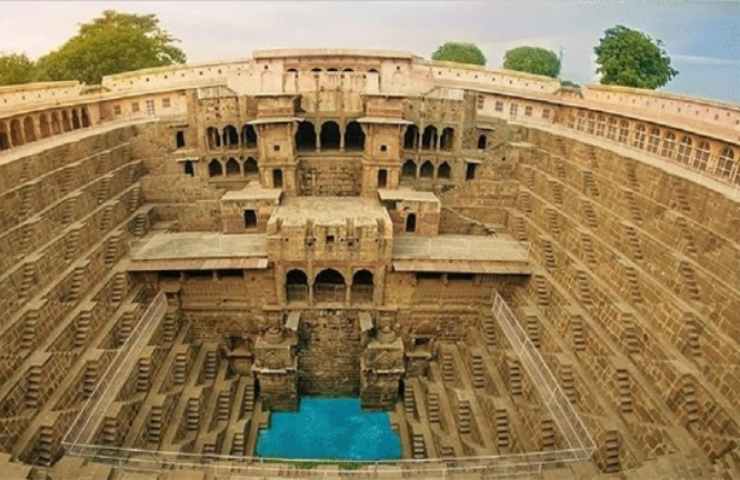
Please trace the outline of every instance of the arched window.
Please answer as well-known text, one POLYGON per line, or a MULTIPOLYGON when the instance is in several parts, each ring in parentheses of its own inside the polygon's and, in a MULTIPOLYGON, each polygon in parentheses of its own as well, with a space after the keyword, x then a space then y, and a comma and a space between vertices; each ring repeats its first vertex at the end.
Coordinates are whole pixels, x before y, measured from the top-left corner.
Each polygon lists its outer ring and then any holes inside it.
POLYGON ((359 123, 352 121, 347 124, 345 132, 345 150, 363 150, 365 141, 365 135, 359 123))
POLYGON ((257 226, 257 216, 255 210, 251 209, 246 209, 248 210, 244 210, 243 216, 244 220, 244 228, 253 228, 257 226))
POLYGON ((244 174, 248 176, 253 175, 258 175, 259 171, 257 161, 253 158, 250 157, 245 160, 244 165, 244 174))
POLYGON ((379 73, 377 69, 372 68, 368 70, 368 73, 377 74, 379 73))
POLYGON ((426 161, 421 165, 420 172, 420 178, 433 178, 434 168, 433 164, 430 161, 426 161))
POLYGON ((353 276, 351 291, 351 303, 371 303, 373 300, 373 293, 374 289, 373 282, 373 274, 369 271, 365 269, 356 272, 353 276))
POLYGON ((10 141, 9 134, 6 127, 4 122, 0 122, 0 150, 5 150, 10 148, 10 141))
POLYGON ((296 269, 287 272, 286 277, 286 295, 288 303, 295 302, 304 302, 308 301, 308 280, 307 276, 303 271, 296 269))
POLYGON ((58 112, 53 112, 51 115, 51 119, 52 133, 55 134, 60 134, 61 132, 61 126, 58 112))
POLYGON ((487 136, 483 134, 481 134, 478 138, 478 144, 477 148, 481 150, 485 150, 487 143, 487 136))
POLYGON ((327 72, 334 73, 338 72, 338 69, 333 67, 327 69, 327 72))
POLYGON ((454 129, 450 127, 443 128, 441 139, 440 137, 440 149, 448 151, 453 149, 454 137, 454 129))
POLYGON ((710 153, 710 147, 708 142, 702 141, 698 146, 694 152, 693 167, 702 171, 706 170, 706 167, 709 159, 710 153))
POLYGON ((321 142, 321 150, 335 150, 340 148, 340 130, 338 124, 332 120, 322 123, 320 136, 321 142))
POLYGON ((50 136, 51 132, 49 123, 48 118, 45 113, 39 116, 40 138, 45 138, 50 136))
POLYGON ((71 127, 69 118, 68 113, 65 109, 61 111, 62 124, 62 128, 64 132, 67 132, 71 130, 71 127))
POLYGON ((229 159, 226 164, 226 175, 229 176, 239 175, 241 174, 239 162, 233 158, 229 158, 229 159))
POLYGON ((213 149, 217 148, 221 146, 221 140, 219 132, 217 128, 213 127, 208 127, 206 131, 207 140, 209 149, 213 149))
POLYGON ((209 174, 210 177, 219 176, 223 175, 223 169, 222 165, 219 160, 215 159, 212 159, 208 166, 209 174))
POLYGON ((430 125, 425 128, 423 133, 422 140, 422 148, 427 150, 436 148, 437 140, 438 135, 436 127, 430 125))
POLYGON ((673 158, 674 154, 675 146, 675 133, 669 132, 664 136, 663 144, 661 152, 661 156, 669 158, 673 158))
POLYGON ((241 140, 244 147, 249 149, 257 147, 257 137, 255 129, 252 125, 244 125, 242 129, 242 136, 241 140))
POLYGON ((21 122, 17 119, 12 119, 10 125, 10 132, 11 140, 14 146, 19 146, 24 144, 23 140, 21 128, 21 122))
POLYGON ((415 213, 411 213, 407 215, 405 225, 405 231, 408 233, 414 233, 416 230, 416 215, 415 213))
POLYGON ((419 133, 417 125, 409 125, 406 130, 404 137, 404 149, 414 150, 418 148, 418 139, 419 133))
POLYGON ((686 163, 688 164, 691 158, 693 140, 688 136, 684 136, 679 144, 677 157, 676 157, 679 162, 686 163))
POLYGON ((416 173, 417 167, 414 161, 409 159, 403 163, 402 168, 401 177, 405 179, 416 179, 416 173))
POLYGON ((349 68, 346 68, 342 71, 345 73, 353 73, 353 69, 349 68))
POLYGON ((282 188, 283 184, 283 174, 281 169, 273 169, 272 175, 273 179, 273 188, 282 188))
POLYGON ((36 138, 33 120, 31 117, 26 117, 23 122, 25 138, 26 142, 36 141, 36 138))
POLYGON ((634 137, 633 146, 644 150, 646 135, 646 127, 642 124, 638 124, 635 130, 634 137))
POLYGON ((316 75, 320 74, 322 71, 322 69, 320 68, 314 68, 310 71, 316 75))
POLYGON ((657 154, 659 149, 660 144, 661 132, 658 127, 651 128, 647 148, 648 152, 652 153, 657 154))
POLYGON ((724 178, 730 178, 734 174, 735 162, 735 154, 732 148, 726 145, 722 151, 719 157, 717 165, 716 173, 720 176, 724 178))
POLYGON ((443 163, 439 165, 437 173, 437 178, 449 179, 451 174, 451 169, 450 165, 446 162, 443 162, 443 163))
POLYGON ((611 140, 616 140, 617 136, 617 128, 618 122, 616 118, 614 117, 609 117, 608 119, 607 138, 611 140))
POLYGON ((80 120, 78 114, 76 110, 72 110, 72 128, 75 129, 79 129, 81 126, 80 120))
POLYGON ((287 70, 287 73, 292 74, 293 74, 297 75, 298 73, 297 69, 293 68, 291 68, 287 70))
POLYGON ((298 151, 316 151, 316 134, 314 126, 311 122, 303 121, 300 122, 296 131, 295 138, 296 147, 298 151))
POLYGON ((341 273, 333 269, 327 269, 322 271, 316 276, 314 286, 314 297, 317 302, 335 302, 344 303, 346 296, 346 283, 344 278, 341 273))
POLYGON ((586 112, 580 109, 577 113, 576 125, 576 129, 582 132, 585 128, 586 112))
POLYGON ((90 126, 89 112, 88 114, 87 108, 83 107, 81 115, 82 127, 85 128, 90 126))
POLYGON ((238 147, 239 143, 239 136, 236 128, 232 125, 228 125, 224 127, 223 138, 223 145, 229 147, 238 147))

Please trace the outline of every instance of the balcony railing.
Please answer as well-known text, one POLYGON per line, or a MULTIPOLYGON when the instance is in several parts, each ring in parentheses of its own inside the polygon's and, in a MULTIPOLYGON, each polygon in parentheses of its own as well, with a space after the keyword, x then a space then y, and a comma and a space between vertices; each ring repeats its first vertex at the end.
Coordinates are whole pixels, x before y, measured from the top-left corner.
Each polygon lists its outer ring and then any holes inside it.
POLYGON ((314 301, 319 302, 344 303, 346 299, 346 286, 344 285, 323 283, 316 283, 314 286, 314 301))

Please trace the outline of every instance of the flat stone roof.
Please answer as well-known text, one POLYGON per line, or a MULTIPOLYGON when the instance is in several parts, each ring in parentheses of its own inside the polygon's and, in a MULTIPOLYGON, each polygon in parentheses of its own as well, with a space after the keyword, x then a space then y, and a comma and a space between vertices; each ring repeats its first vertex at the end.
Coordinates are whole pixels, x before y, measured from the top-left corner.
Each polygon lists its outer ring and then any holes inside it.
POLYGON ((263 188, 256 182, 252 182, 242 189, 234 191, 230 191, 224 194, 221 198, 222 201, 240 201, 263 200, 270 200, 278 203, 282 194, 282 190, 273 188, 263 188))
POLYGON ((378 189, 378 196, 381 201, 411 201, 435 203, 440 204, 439 200, 434 193, 430 192, 421 191, 405 188, 398 189, 378 189))
POLYGON ((131 270, 137 271, 150 270, 224 269, 233 268, 267 268, 266 238, 264 234, 227 234, 208 232, 196 232, 166 233, 157 233, 144 245, 131 252, 131 270))
POLYGON ((531 274, 527 245, 507 237, 478 236, 474 235, 442 235, 429 237, 410 235, 402 235, 394 238, 392 258, 394 270, 399 271, 482 273, 505 274, 531 274))
POLYGON ((355 226, 376 226, 379 219, 387 226, 391 225, 391 220, 386 210, 382 207, 377 199, 370 199, 359 197, 291 197, 283 200, 282 204, 275 209, 268 223, 272 223, 280 220, 282 225, 295 226, 304 225, 309 219, 316 225, 345 225, 348 220, 353 220, 355 226))

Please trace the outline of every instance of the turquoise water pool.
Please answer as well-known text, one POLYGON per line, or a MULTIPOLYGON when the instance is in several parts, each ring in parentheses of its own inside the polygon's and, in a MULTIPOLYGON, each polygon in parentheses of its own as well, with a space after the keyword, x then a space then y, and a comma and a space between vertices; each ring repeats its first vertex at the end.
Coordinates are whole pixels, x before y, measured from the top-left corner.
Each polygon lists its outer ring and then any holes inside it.
POLYGON ((374 460, 397 459, 401 457, 400 437, 391 427, 389 416, 386 412, 370 412, 362 411, 359 398, 303 397, 297 412, 272 412, 271 417, 270 428, 260 430, 256 447, 256 455, 270 458, 374 460))

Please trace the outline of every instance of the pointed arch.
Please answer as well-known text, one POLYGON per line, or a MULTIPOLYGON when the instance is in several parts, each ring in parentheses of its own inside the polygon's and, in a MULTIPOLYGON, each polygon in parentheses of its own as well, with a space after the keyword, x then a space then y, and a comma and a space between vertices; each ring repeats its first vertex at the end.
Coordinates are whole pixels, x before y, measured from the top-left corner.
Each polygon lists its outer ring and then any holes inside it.
POLYGON ((227 147, 239 147, 239 136, 236 128, 232 125, 228 125, 224 127, 223 134, 223 145, 227 147))
POLYGON ((422 149, 427 150, 436 148, 437 139, 438 135, 436 126, 428 125, 424 130, 422 137, 422 149))
POLYGON ((345 150, 363 150, 365 142, 365 135, 359 123, 355 121, 352 121, 347 124, 345 132, 345 150))
POLYGON ((243 147, 248 149, 257 148, 257 134, 255 129, 253 125, 245 124, 242 129, 242 137, 241 139, 243 147))
POLYGON ((417 125, 409 125, 406 130, 404 137, 404 149, 414 150, 418 148, 418 143, 419 131, 417 125))
POLYGON ((259 170, 257 161, 253 157, 249 157, 245 160, 243 168, 244 175, 248 176, 255 175, 259 175, 259 170))
POLYGON ((445 161, 440 164, 437 170, 437 177, 440 178, 446 179, 450 179, 451 175, 451 168, 449 164, 445 161))
POLYGON ((317 138, 314 124, 308 121, 301 121, 296 129, 295 138, 296 149, 299 151, 315 151, 317 144, 317 138))
POLYGON ((332 121, 322 123, 320 137, 322 150, 336 150, 340 148, 340 138, 341 136, 339 126, 336 122, 332 121))
POLYGON ((236 176, 241 174, 241 170, 239 162, 233 158, 229 158, 226 164, 226 176, 236 176))
POLYGON ((351 289, 351 303, 371 303, 373 300, 374 288, 373 273, 366 269, 361 269, 354 273, 351 289))
POLYGON ((219 176, 223 175, 223 167, 221 163, 218 159, 212 159, 208 166, 209 175, 210 177, 219 176))
POLYGON ((421 165, 419 177, 422 178, 432 178, 434 173, 434 166, 431 161, 426 161, 421 165))

